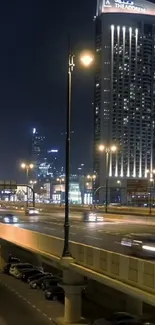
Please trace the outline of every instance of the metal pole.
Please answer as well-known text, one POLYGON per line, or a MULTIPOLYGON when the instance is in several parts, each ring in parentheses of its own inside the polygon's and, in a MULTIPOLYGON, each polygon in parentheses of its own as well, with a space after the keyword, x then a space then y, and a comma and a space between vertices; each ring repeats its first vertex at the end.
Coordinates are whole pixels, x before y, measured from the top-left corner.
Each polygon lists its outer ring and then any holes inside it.
POLYGON ((35 208, 35 192, 33 188, 30 189, 32 189, 33 197, 33 208, 35 208))
POLYGON ((105 196, 105 213, 107 213, 108 205, 108 183, 109 169, 109 153, 110 152, 106 151, 106 176, 105 191, 106 191, 105 196))
POLYGON ((70 226, 69 221, 69 193, 70 173, 70 125, 71 105, 71 95, 72 77, 72 73, 74 65, 74 56, 71 52, 70 47, 70 39, 69 42, 69 47, 68 66, 68 76, 67 87, 68 85, 67 94, 67 109, 66 116, 67 120, 66 127, 67 128, 66 133, 66 152, 65 169, 66 173, 65 190, 65 213, 64 232, 64 247, 62 257, 70 257, 71 255, 69 249, 69 230, 70 226))
POLYGON ((153 213, 152 212, 152 203, 151 205, 152 197, 152 189, 150 185, 150 201, 149 210, 149 214, 153 213))
POLYGON ((60 181, 60 208, 61 206, 61 191, 62 193, 61 186, 61 178, 60 181))
MULTIPOLYGON (((28 184, 28 180, 29 168, 27 166, 26 170, 27 182, 27 186, 28 184)), ((27 188, 27 195, 26 206, 28 209, 28 185, 27 188)))

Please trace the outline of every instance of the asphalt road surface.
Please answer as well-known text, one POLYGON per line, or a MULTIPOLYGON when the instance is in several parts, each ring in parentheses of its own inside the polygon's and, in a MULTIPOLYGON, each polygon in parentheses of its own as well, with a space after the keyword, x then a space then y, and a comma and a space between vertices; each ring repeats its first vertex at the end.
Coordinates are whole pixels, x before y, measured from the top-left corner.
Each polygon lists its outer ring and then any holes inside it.
POLYGON ((11 290, 5 285, 1 283, 0 284, 0 325, 26 325, 30 324, 37 325, 47 325, 51 324, 51 321, 46 318, 45 317, 45 316, 38 312, 23 300, 21 299, 19 295, 15 294, 15 292, 11 290))
MULTIPOLYGON (((150 233, 155 234, 155 225, 143 224, 124 221, 112 221, 95 224, 91 223, 85 223, 80 220, 73 220, 72 218, 70 226, 70 240, 105 249, 125 254, 128 253, 128 250, 120 245, 120 241, 123 235, 131 233, 150 233)), ((51 235, 58 237, 63 238, 64 234, 64 229, 63 225, 64 221, 63 218, 55 217, 40 216, 39 220, 31 219, 31 222, 23 221, 16 226, 27 229, 51 235)))

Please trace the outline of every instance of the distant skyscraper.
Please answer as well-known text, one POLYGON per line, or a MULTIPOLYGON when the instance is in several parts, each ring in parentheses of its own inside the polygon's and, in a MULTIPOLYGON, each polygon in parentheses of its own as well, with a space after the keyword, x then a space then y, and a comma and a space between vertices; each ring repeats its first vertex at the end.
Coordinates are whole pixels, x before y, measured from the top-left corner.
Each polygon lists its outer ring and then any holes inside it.
POLYGON ((44 162, 44 160, 46 157, 46 149, 45 136, 41 135, 36 129, 37 128, 33 128, 32 133, 31 157, 31 161, 32 161, 35 167, 34 170, 36 179, 38 176, 39 168, 40 164, 44 162))
POLYGON ((95 37, 97 63, 95 79, 94 120, 94 142, 95 146, 94 159, 94 170, 99 176, 98 185, 103 185, 105 180, 105 157, 99 152, 98 147, 101 144, 107 145, 114 144, 118 145, 118 150, 117 154, 110 155, 109 170, 109 177, 113 178, 117 177, 128 178, 147 178, 147 170, 153 170, 154 155, 153 151, 154 143, 155 109, 155 4, 142 0, 98 0, 97 6, 96 29, 96 39, 95 37))

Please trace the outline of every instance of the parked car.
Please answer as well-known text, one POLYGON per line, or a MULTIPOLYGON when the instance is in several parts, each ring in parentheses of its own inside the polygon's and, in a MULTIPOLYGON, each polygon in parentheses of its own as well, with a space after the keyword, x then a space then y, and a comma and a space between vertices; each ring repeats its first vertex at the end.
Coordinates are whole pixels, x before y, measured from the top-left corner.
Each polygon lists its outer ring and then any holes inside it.
POLYGON ((17 278, 18 278, 19 273, 20 275, 20 270, 25 269, 31 269, 35 267, 31 264, 27 263, 19 263, 17 264, 13 264, 11 265, 9 273, 13 276, 17 278))
POLYGON ((38 289, 42 286, 40 286, 40 281, 47 278, 48 276, 49 278, 49 274, 48 273, 44 273, 44 275, 38 279, 36 279, 30 282, 29 284, 31 289, 38 289))
POLYGON ((41 289, 44 291, 48 289, 50 287, 54 285, 56 285, 63 279, 56 277, 51 277, 53 278, 50 278, 46 279, 48 278, 43 279, 41 285, 41 289))
POLYGON ((42 284, 44 280, 53 279, 54 278, 52 274, 48 274, 47 272, 47 274, 45 273, 43 277, 35 280, 31 282, 30 286, 31 288, 31 283, 34 290, 36 288, 37 289, 41 289, 42 284))
POLYGON ((93 325, 128 325, 154 325, 153 323, 146 321, 145 321, 141 319, 137 316, 129 314, 130 313, 122 312, 115 312, 106 319, 103 318, 97 319, 94 321, 93 325))
POLYGON ((39 270, 34 268, 32 269, 30 269, 23 272, 21 278, 22 281, 27 282, 30 277, 40 274, 42 274, 44 273, 39 270))
POLYGON ((15 261, 12 263, 7 263, 5 267, 4 268, 4 273, 9 274, 10 274, 10 269, 12 265, 19 264, 18 260, 16 263, 15 261))
POLYGON ((11 213, 4 213, 6 214, 1 214, 0 217, 0 222, 6 223, 7 224, 11 224, 18 223, 18 217, 11 213))
POLYGON ((8 261, 8 263, 20 263, 20 259, 16 257, 15 257, 11 254, 9 254, 8 261))
POLYGON ((124 312, 116 312, 111 315, 106 319, 103 318, 97 319, 94 321, 93 325, 107 325, 108 323, 112 325, 135 325, 133 324, 137 325, 140 324, 140 319, 137 317, 128 313, 124 312))
POLYGON ((28 278, 27 282, 30 284, 32 281, 39 279, 42 277, 43 277, 43 276, 45 273, 41 271, 41 272, 28 278))
POLYGON ((49 290, 45 290, 45 299, 50 300, 57 300, 64 301, 64 292, 63 288, 62 288, 58 286, 52 286, 47 289, 49 290))

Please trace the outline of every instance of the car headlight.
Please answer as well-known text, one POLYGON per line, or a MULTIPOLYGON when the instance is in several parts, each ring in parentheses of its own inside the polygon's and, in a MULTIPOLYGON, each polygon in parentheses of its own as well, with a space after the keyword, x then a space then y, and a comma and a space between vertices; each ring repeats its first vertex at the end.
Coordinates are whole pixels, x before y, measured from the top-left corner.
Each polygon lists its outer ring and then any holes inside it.
POLYGON ((97 221, 104 221, 104 217, 102 216, 97 216, 97 221))
POLYGON ((31 286, 34 288, 38 285, 35 283, 31 286))
POLYGON ((9 218, 8 217, 4 217, 4 220, 7 224, 9 222, 9 218))
POLYGON ((96 215, 92 213, 90 214, 89 215, 89 221, 96 221, 96 215))
POLYGON ((17 222, 18 220, 18 218, 17 217, 13 217, 13 222, 17 222))
POLYGON ((141 247, 145 250, 155 252, 155 247, 154 246, 144 245, 141 247))
POLYGON ((124 239, 121 241, 121 245, 124 246, 131 247, 132 245, 132 241, 129 239, 124 239))

